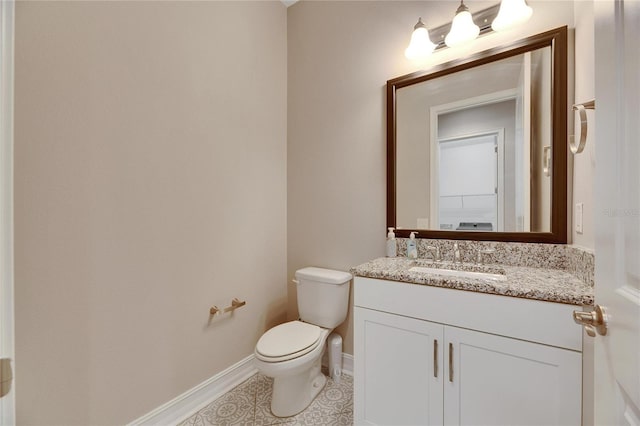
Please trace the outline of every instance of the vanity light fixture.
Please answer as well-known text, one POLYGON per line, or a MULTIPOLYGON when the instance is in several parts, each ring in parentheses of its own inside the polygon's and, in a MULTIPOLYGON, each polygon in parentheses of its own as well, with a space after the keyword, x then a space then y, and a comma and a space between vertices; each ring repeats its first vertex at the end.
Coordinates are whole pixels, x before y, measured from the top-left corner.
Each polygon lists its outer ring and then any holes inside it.
POLYGON ((473 19, 468 7, 464 4, 463 0, 461 0, 460 5, 457 9, 451 25, 451 29, 445 38, 445 44, 449 47, 456 47, 472 41, 476 39, 480 33, 480 29, 473 21, 473 19))
POLYGON ((532 14, 532 8, 526 4, 526 0, 501 0, 500 8, 497 16, 494 20, 491 26, 494 31, 503 31, 515 27, 528 21, 532 14))
POLYGON ((433 51, 447 46, 449 47, 460 46, 471 42, 480 35, 495 31, 503 31, 525 23, 533 14, 532 8, 528 6, 525 0, 503 0, 499 3, 478 12, 471 13, 462 0, 451 23, 442 25, 429 31, 420 18, 415 26, 409 46, 405 51, 405 56, 411 60, 421 60, 427 58, 433 51))
POLYGON ((433 52, 437 45, 431 41, 428 30, 420 18, 414 28, 410 43, 405 52, 405 57, 410 60, 423 59, 427 57, 433 52))

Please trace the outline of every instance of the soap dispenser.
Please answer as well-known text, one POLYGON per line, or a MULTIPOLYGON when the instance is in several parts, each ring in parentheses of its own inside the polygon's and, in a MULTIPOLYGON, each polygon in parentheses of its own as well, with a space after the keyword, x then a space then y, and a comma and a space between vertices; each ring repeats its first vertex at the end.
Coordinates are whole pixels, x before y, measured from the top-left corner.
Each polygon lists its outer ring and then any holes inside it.
POLYGON ((386 256, 389 257, 396 257, 397 255, 397 251, 395 235, 393 227, 389 227, 388 230, 386 245, 386 256))
POLYGON ((417 247, 417 243, 415 239, 415 234, 418 233, 414 231, 410 233, 409 239, 407 243, 407 257, 411 259, 416 259, 418 256, 417 247))

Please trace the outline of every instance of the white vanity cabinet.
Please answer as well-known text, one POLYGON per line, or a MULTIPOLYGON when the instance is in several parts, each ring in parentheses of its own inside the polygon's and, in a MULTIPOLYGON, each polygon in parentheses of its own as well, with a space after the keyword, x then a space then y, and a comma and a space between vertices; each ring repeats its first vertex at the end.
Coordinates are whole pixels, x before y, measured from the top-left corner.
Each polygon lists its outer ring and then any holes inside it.
POLYGON ((576 425, 581 424, 582 330, 573 323, 571 315, 576 306, 366 278, 356 277, 354 295, 354 416, 355 424, 410 425, 576 425))

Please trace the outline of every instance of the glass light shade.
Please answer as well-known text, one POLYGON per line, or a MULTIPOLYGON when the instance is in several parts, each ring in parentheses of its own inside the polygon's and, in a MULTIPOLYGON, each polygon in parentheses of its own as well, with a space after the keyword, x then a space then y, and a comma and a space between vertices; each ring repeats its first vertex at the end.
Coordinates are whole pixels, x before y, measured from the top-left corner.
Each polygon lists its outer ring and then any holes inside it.
POLYGON ((506 30, 528 21, 532 14, 532 8, 526 4, 525 0, 502 0, 498 14, 492 23, 492 28, 495 32, 506 30))
POLYGON ((472 41, 478 37, 480 30, 478 26, 473 21, 471 13, 467 10, 463 10, 456 14, 452 22, 451 28, 445 39, 445 44, 449 47, 455 47, 472 41))
POLYGON ((414 28, 410 43, 405 52, 405 57, 410 60, 423 59, 429 56, 434 50, 436 46, 430 39, 428 31, 420 19, 414 28))

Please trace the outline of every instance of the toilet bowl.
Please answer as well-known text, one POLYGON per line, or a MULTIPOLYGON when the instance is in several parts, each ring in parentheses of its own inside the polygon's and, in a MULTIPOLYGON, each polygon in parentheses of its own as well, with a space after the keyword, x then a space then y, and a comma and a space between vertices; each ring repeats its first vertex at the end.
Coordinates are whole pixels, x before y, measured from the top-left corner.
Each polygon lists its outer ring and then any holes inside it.
POLYGON ((256 366, 264 375, 274 378, 271 407, 272 414, 279 417, 286 417, 294 415, 305 409, 323 388, 326 382, 326 378, 321 372, 321 360, 325 347, 327 337, 331 330, 298 321, 292 321, 273 328, 268 332, 279 332, 283 335, 291 331, 299 337, 298 345, 292 344, 296 339, 289 340, 287 343, 281 342, 279 347, 266 333, 260 340, 256 346, 255 352, 256 366), (299 331, 309 326, 306 335, 299 331), (270 350, 264 350, 267 346, 270 350), (310 329, 315 326, 316 330, 310 329))
POLYGON ((298 287, 298 303, 300 314, 300 320, 292 321, 271 328, 257 342, 254 352, 256 366, 261 373, 274 379, 271 406, 272 413, 278 417, 288 417, 297 414, 306 408, 324 387, 327 379, 321 372, 321 360, 326 344, 327 338, 333 329, 345 320, 348 306, 349 284, 352 277, 349 273, 318 268, 305 268, 296 272, 296 283, 298 287))

